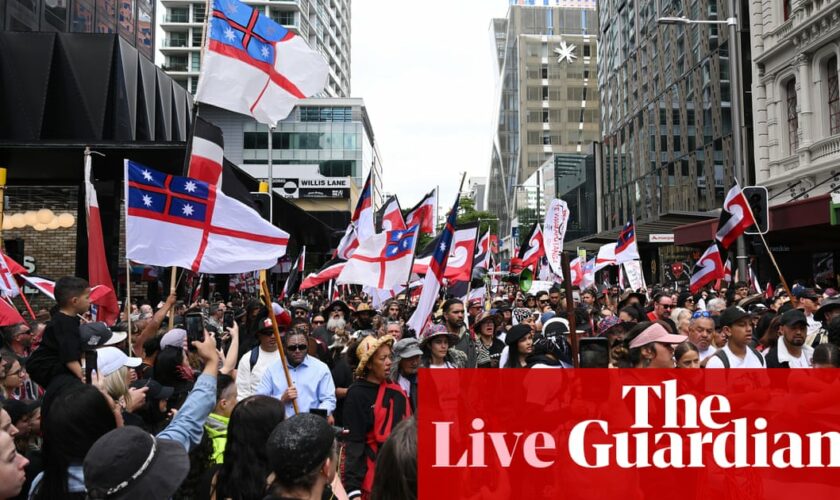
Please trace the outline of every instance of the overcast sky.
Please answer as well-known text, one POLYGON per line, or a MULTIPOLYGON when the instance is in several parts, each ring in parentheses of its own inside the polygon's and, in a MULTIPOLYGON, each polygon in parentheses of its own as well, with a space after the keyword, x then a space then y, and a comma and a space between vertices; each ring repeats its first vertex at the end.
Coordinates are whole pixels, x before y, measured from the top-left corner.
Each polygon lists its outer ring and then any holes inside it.
POLYGON ((440 206, 450 206, 457 190, 461 172, 468 171, 467 176, 487 176, 492 136, 492 114, 495 108, 492 66, 493 50, 489 31, 491 18, 505 16, 508 2, 504 0, 411 1, 405 0, 356 0, 352 2, 351 94, 364 99, 383 160, 384 191, 397 194, 403 208, 410 208, 426 192, 440 184, 441 191, 440 206))

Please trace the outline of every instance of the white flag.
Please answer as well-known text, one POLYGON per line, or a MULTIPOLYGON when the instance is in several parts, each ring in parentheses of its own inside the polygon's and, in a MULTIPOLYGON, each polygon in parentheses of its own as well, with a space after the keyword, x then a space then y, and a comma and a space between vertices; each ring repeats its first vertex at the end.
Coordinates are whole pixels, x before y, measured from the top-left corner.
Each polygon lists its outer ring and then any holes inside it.
POLYGON ((569 216, 569 210, 566 202, 560 199, 553 199, 550 204, 547 211, 543 226, 543 238, 546 257, 552 270, 555 275, 562 275, 561 256, 563 249, 563 244, 569 216))
POLYGON ((336 281, 339 284, 357 284, 371 287, 382 290, 391 290, 406 282, 410 272, 418 234, 418 225, 404 230, 387 231, 375 234, 361 242, 345 265, 336 281))

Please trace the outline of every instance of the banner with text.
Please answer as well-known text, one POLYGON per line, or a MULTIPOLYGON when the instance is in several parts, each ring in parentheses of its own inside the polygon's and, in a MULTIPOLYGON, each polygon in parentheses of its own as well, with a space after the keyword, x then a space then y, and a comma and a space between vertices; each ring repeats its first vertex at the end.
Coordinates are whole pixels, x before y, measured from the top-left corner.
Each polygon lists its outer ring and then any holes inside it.
POLYGON ((569 217, 569 211, 567 203, 560 199, 553 199, 550 204, 547 211, 543 226, 543 235, 546 257, 552 271, 555 275, 562 276, 561 256, 569 217))

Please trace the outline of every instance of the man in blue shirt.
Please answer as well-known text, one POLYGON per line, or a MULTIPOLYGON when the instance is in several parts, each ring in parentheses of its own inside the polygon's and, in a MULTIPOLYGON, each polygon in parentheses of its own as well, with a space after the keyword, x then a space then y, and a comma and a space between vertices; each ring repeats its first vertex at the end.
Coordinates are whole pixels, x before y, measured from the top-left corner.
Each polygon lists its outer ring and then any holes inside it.
POLYGON ((333 420, 332 414, 336 406, 335 387, 330 370, 326 364, 314 357, 308 355, 308 337, 304 334, 290 331, 285 335, 284 344, 292 386, 288 386, 283 369, 282 362, 278 360, 267 368, 254 394, 271 396, 279 399, 284 404, 286 417, 290 417, 295 414, 292 401, 296 400, 300 412, 308 413, 312 409, 322 409, 328 411, 328 421, 332 426, 333 420))

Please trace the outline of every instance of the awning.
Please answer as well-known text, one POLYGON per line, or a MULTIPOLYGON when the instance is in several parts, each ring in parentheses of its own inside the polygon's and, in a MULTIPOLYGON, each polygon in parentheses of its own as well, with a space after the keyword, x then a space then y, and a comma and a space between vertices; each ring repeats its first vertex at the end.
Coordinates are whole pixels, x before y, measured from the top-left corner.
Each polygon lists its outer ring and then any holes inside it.
MULTIPOLYGON (((830 196, 828 194, 771 206, 769 210, 770 230, 765 236, 768 243, 784 245, 802 250, 819 247, 826 248, 836 248, 840 243, 840 232, 831 226, 830 215, 830 196)), ((680 226, 674 229, 675 245, 704 247, 714 240, 719 218, 710 218, 708 220, 680 226)))
MULTIPOLYGON (((709 215, 705 213, 672 211, 662 215, 657 220, 636 220, 636 239, 638 243, 643 244, 648 243, 651 234, 672 234, 677 227, 709 219, 709 215)), ((579 247, 594 251, 604 244, 616 242, 622 227, 609 231, 605 231, 564 243, 568 247, 579 247)))

